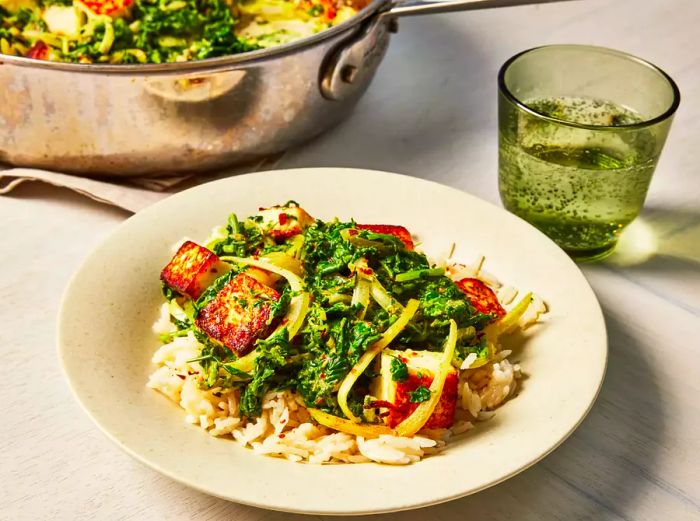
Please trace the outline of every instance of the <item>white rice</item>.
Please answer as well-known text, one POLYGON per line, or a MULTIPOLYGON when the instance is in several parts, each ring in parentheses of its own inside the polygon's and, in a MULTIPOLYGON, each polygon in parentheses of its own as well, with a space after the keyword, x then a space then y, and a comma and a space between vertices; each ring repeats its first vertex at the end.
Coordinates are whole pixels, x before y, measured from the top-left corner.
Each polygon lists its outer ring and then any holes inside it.
MULTIPOLYGON (((514 395, 521 372, 518 364, 511 364, 507 358, 511 353, 505 350, 498 353, 492 362, 477 369, 468 369, 476 357, 471 355, 463 362, 458 391, 458 409, 455 423, 451 429, 424 430, 410 438, 385 435, 370 439, 343 433, 315 424, 294 393, 290 391, 268 393, 263 399, 262 414, 256 418, 246 418, 239 414, 239 390, 218 388, 207 389, 200 385, 202 369, 198 362, 186 362, 199 356, 202 347, 191 332, 187 336, 177 337, 157 350, 151 360, 157 367, 149 378, 148 387, 155 389, 184 409, 186 421, 199 426, 213 436, 227 436, 258 454, 314 464, 374 462, 395 465, 409 464, 442 450, 449 439, 472 429, 475 422, 485 421, 495 416, 493 410, 514 395)), ((478 277, 494 289, 501 288, 499 294, 506 305, 513 301, 518 292, 512 288, 504 287, 493 277, 482 270, 483 258, 479 258, 474 265, 451 268, 450 274, 453 278, 478 277)), ((536 321, 547 309, 543 301, 537 296, 520 323, 525 328, 536 321)), ((167 304, 163 304, 153 329, 156 334, 172 333, 176 328, 170 322, 167 304)))
POLYGON ((476 353, 470 353, 470 354, 466 356, 462 363, 460 367, 460 370, 464 370, 469 369, 470 366, 477 360, 477 356, 476 353))
POLYGON ((152 328, 153 332, 157 335, 165 334, 173 332, 177 329, 175 325, 171 322, 170 318, 169 307, 168 303, 163 303, 160 308, 159 317, 153 325, 152 328))
POLYGON ((497 293, 497 297, 499 301, 502 305, 510 305, 514 300, 518 293, 516 289, 511 286, 502 286, 497 293))
POLYGON ((298 403, 296 395, 290 391, 268 393, 264 398, 262 416, 250 419, 240 416, 238 404, 240 396, 238 390, 208 389, 201 387, 201 368, 198 363, 186 361, 199 355, 201 346, 191 333, 160 347, 151 359, 158 367, 151 375, 147 385, 163 394, 184 409, 186 421, 199 426, 214 436, 229 436, 242 445, 250 447, 257 454, 284 458, 294 461, 318 464, 375 462, 396 465, 413 463, 443 448, 447 440, 453 435, 461 434, 473 428, 473 421, 482 421, 490 416, 481 410, 495 408, 513 393, 516 380, 515 368, 505 359, 487 366, 491 374, 484 377, 485 369, 465 371, 460 386, 460 407, 469 414, 467 420, 457 420, 451 429, 426 430, 411 438, 383 435, 375 439, 368 439, 334 431, 314 423, 306 409, 298 403), (478 390, 480 378, 485 378, 485 384, 478 390))

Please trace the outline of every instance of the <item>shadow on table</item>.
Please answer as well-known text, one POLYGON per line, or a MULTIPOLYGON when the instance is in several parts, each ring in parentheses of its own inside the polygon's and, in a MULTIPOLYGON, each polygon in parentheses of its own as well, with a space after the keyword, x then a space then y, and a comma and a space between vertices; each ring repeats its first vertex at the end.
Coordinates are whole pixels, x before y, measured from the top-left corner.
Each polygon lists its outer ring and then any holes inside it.
POLYGON ((610 349, 609 365, 606 379, 597 402, 590 414, 569 441, 538 465, 508 481, 478 494, 450 503, 408 513, 378 516, 378 520, 419 520, 424 519, 463 520, 468 516, 478 519, 506 520, 581 519, 598 520, 629 517, 624 514, 628 506, 638 498, 650 484, 644 477, 654 465, 665 429, 665 413, 653 368, 639 351, 624 325, 611 312, 606 312, 610 349))
POLYGON ((434 181, 439 178, 425 166, 436 163, 432 158, 455 156, 455 151, 470 147, 469 137, 479 133, 494 119, 496 88, 495 83, 496 71, 488 78, 474 73, 488 67, 483 49, 486 44, 470 38, 459 25, 464 19, 455 20, 449 17, 422 17, 420 23, 402 19, 399 34, 393 36, 389 51, 371 86, 348 120, 309 143, 292 151, 284 166, 293 167, 333 166, 365 168, 394 171, 401 165, 408 165, 417 172, 427 172, 434 181))
MULTIPOLYGON (((630 519, 631 506, 655 484, 651 481, 668 420, 654 369, 635 344, 625 325, 611 311, 605 310, 610 344, 610 355, 607 376, 597 402, 588 417, 571 438, 542 462, 514 478, 475 495, 441 505, 408 512, 371 516, 339 518, 319 516, 314 518, 383 521, 416 521, 430 519, 444 521, 478 519, 513 521, 568 519, 585 520, 630 519)), ((201 494, 197 501, 201 513, 208 519, 239 519, 272 521, 292 519, 309 519, 309 517, 267 511, 233 504, 201 494)), ((465 468, 465 473, 479 470, 465 468)))
POLYGON ((606 269, 614 270, 617 274, 643 287, 651 292, 696 316, 700 315, 700 294, 697 290, 700 285, 700 212, 694 209, 688 210, 672 209, 652 206, 645 209, 637 220, 633 222, 623 234, 614 254, 600 265, 584 266, 584 272, 606 269))
POLYGON ((623 234, 613 255, 605 261, 607 265, 645 271, 673 271, 681 269, 700 273, 700 212, 693 210, 680 210, 652 206, 644 209, 639 218, 633 222, 623 234))

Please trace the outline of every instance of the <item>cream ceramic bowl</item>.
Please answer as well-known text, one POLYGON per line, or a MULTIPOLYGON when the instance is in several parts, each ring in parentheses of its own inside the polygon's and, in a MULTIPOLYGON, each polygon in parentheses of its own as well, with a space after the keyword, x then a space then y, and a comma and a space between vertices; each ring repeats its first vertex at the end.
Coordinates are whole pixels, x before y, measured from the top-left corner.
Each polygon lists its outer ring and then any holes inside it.
POLYGON ((325 168, 256 173, 217 181, 179 193, 129 218, 88 257, 67 287, 59 319, 59 355, 73 391, 88 414, 111 439, 137 459, 173 479, 204 492, 241 503, 283 511, 322 514, 354 514, 396 511, 434 504, 473 493, 507 479, 543 458, 571 434, 592 406, 602 382, 606 366, 607 346, 603 316, 594 294, 575 264, 551 241, 528 224, 501 209, 462 192, 434 183, 390 173, 359 170, 325 168), (317 466, 258 456, 228 439, 213 438, 199 428, 185 423, 182 409, 145 385, 152 366, 149 360, 159 343, 150 330, 161 302, 159 272, 171 255, 171 245, 185 236, 202 240, 234 210, 240 217, 254 213, 260 207, 296 200, 313 215, 325 219, 355 217, 359 222, 403 224, 418 238, 424 251, 435 256, 456 243, 454 258, 468 262, 482 254, 487 256, 486 269, 508 284, 540 295, 552 309, 542 324, 532 328, 512 358, 519 361, 526 375, 518 396, 497 410, 495 417, 449 443, 445 452, 409 466, 397 467, 369 464, 317 466))

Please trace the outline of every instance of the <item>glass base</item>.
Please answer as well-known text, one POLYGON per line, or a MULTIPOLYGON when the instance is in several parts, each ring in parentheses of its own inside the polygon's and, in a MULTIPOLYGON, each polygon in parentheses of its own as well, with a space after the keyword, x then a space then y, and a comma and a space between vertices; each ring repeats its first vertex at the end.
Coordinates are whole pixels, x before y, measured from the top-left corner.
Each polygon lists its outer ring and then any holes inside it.
POLYGON ((564 248, 564 250, 575 262, 580 263, 595 262, 606 258, 612 254, 617 243, 615 242, 601 247, 586 249, 570 249, 564 248))

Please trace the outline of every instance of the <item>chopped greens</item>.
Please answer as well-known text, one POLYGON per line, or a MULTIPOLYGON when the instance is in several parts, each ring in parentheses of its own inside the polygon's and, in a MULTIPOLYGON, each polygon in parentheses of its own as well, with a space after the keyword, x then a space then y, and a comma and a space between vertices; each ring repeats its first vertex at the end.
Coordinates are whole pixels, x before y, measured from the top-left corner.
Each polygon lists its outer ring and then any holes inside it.
MULTIPOLYGON (((400 317, 408 305, 415 311, 390 342, 392 351, 413 350, 442 352, 454 320, 458 331, 453 364, 458 365, 472 352, 482 359, 491 356, 484 329, 493 317, 477 311, 443 269, 432 265, 424 254, 409 247, 395 236, 359 228, 356 222, 310 220, 295 233, 288 236, 272 233, 280 227, 299 225, 296 203, 289 203, 287 212, 280 211, 278 220, 263 219, 260 214, 243 219, 232 213, 226 225, 216 230, 206 247, 231 265, 231 270, 216 278, 194 303, 164 287, 163 292, 173 307, 172 320, 178 331, 163 338, 168 339, 192 331, 202 346, 200 355, 191 361, 202 365, 200 386, 240 389, 240 414, 249 417, 259 416, 266 393, 287 389, 293 389, 306 406, 340 417, 361 416, 374 379, 380 374, 376 364, 360 365, 361 374, 352 373, 353 385, 343 396, 341 409, 338 399, 339 387, 364 355, 400 317), (280 298, 273 300, 254 294, 251 299, 240 299, 239 306, 267 307, 266 324, 270 332, 256 341, 252 352, 239 358, 229 349, 197 328, 197 316, 235 276, 249 268, 232 262, 233 257, 258 259, 269 263, 286 262, 285 266, 300 266, 300 280, 292 291, 289 280, 278 277, 273 285, 280 298), (303 313, 303 321, 290 340, 291 313, 303 313), (305 297, 302 311, 299 307, 300 294, 305 297)), ((395 382, 405 382, 409 377, 409 367, 401 357, 393 356, 390 365, 390 379, 395 382)), ((411 403, 423 403, 431 398, 430 389, 420 385, 409 397, 411 403)))
POLYGON ((421 278, 430 277, 435 277, 440 276, 444 274, 444 268, 434 268, 430 269, 420 269, 406 272, 398 274, 395 277, 396 282, 406 282, 414 280, 421 278))
POLYGON ((431 396, 431 391, 425 386, 421 385, 414 390, 409 393, 409 401, 412 403, 421 403, 429 400, 431 396))
POLYGON ((405 381, 408 377, 408 366, 404 361, 397 357, 393 357, 391 361, 390 370, 392 380, 397 382, 401 382, 405 381))
POLYGON ((290 41, 307 35, 304 31, 290 32, 283 29, 290 21, 307 27, 308 34, 319 32, 352 16, 357 11, 349 4, 341 6, 342 17, 327 13, 320 0, 305 1, 298 4, 283 0, 255 0, 240 2, 225 0, 25 0, 0 2, 0 53, 54 61, 85 63, 128 64, 177 62, 218 57, 247 52, 290 41))
POLYGON ((248 416, 258 416, 261 412, 262 399, 266 392, 274 387, 275 380, 279 386, 284 384, 289 370, 295 365, 287 360, 292 352, 286 328, 267 339, 259 342, 256 349, 257 355, 255 362, 252 381, 246 385, 241 396, 240 409, 242 414, 248 416))

